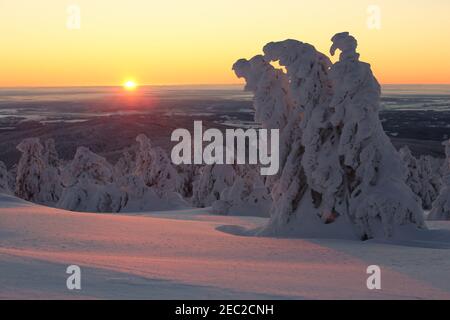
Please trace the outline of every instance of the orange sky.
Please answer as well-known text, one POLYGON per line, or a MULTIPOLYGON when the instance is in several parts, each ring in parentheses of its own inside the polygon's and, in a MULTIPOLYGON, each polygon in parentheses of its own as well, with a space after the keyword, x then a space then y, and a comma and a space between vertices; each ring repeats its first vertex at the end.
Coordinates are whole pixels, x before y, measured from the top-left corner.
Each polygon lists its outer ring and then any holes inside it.
POLYGON ((361 59, 370 63, 381 83, 450 83, 450 0, 345 0, 339 1, 313 0, 279 0, 275 2, 267 0, 163 0, 141 0, 113 1, 107 0, 0 0, 1 68, 0 86, 119 85, 129 78, 135 79, 139 84, 193 84, 240 83, 231 70, 231 66, 236 59, 260 53, 263 45, 270 41, 292 38, 311 43, 324 52, 328 52, 332 35, 337 32, 349 31, 359 39, 361 59), (67 7, 74 3, 80 7, 81 28, 72 30, 66 28, 69 17, 67 7), (367 23, 369 17, 368 6, 376 3, 381 13, 381 29, 369 29, 367 23))

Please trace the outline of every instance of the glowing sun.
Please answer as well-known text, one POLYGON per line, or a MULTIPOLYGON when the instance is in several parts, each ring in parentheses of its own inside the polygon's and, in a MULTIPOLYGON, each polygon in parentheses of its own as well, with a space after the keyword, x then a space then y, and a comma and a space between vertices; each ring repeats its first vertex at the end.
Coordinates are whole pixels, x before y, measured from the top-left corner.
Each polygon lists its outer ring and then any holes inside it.
POLYGON ((127 90, 131 91, 136 89, 137 87, 137 85, 135 81, 131 80, 127 80, 123 85, 124 89, 127 90))

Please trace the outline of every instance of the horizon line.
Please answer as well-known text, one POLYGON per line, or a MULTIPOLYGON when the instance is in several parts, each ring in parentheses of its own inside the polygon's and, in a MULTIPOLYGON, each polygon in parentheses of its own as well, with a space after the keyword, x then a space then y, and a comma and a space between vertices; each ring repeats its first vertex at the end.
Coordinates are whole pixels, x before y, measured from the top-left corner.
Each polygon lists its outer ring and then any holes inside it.
MULTIPOLYGON (((117 85, 50 85, 36 86, 32 85, 14 86, 0 86, 0 89, 42 89, 49 88, 47 89, 56 88, 119 88, 124 87, 119 84, 117 85)), ((245 86, 245 83, 209 83, 205 84, 201 83, 194 83, 190 84, 138 84, 138 87, 172 87, 195 86, 245 86)), ((401 86, 401 85, 406 86, 450 86, 450 83, 380 83, 381 86, 392 86, 396 85, 401 86)))

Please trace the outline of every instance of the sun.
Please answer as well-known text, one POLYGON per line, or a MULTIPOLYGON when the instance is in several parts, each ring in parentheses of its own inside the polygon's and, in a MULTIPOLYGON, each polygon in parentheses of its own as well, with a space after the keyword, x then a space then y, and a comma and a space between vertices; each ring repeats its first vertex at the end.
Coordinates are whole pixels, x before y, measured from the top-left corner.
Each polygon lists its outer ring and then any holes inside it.
POLYGON ((123 86, 125 90, 131 91, 136 89, 137 87, 137 85, 135 81, 131 80, 126 80, 128 81, 124 82, 123 86))

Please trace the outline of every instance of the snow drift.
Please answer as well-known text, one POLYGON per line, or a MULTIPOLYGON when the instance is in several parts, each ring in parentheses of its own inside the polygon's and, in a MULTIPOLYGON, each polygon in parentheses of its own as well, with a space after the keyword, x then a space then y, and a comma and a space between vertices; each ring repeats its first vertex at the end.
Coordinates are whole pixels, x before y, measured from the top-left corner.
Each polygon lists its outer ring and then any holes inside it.
MULTIPOLYGON (((260 299, 450 299, 450 284, 447 280, 450 266, 450 250, 439 249, 440 241, 427 239, 422 242, 429 248, 398 245, 394 246, 377 242, 362 243, 342 240, 314 240, 235 236, 220 231, 224 225, 238 225, 244 228, 253 228, 265 223, 268 219, 209 215, 206 210, 199 209, 127 216, 122 214, 80 214, 37 205, 9 196, 0 195, 0 299, 260 299), (382 290, 366 290, 366 268, 374 260, 382 269, 382 290), (82 291, 68 291, 66 287, 66 267, 74 264, 82 267, 82 291)), ((449 228, 448 222, 439 222, 439 226, 449 228)))

